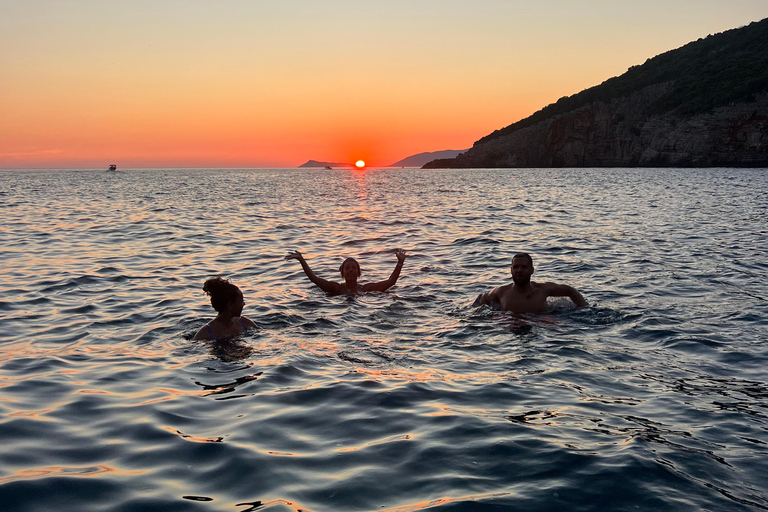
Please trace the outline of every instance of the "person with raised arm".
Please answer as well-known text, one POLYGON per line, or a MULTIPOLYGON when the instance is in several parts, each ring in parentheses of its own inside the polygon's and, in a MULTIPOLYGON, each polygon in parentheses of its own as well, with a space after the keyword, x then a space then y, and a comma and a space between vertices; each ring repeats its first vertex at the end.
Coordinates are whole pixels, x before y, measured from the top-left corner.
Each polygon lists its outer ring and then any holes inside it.
POLYGON ((340 283, 323 279, 315 274, 299 251, 294 251, 285 256, 286 260, 298 260, 309 280, 325 292, 333 295, 348 294, 354 294, 359 292, 384 291, 395 285, 400 275, 406 256, 406 252, 398 248, 393 251, 397 258, 397 263, 391 275, 387 280, 373 283, 359 284, 358 280, 361 275, 361 270, 357 261, 353 258, 346 258, 339 268, 344 283, 340 283))
POLYGON ((529 313, 541 313, 547 307, 547 297, 569 297, 578 308, 587 306, 586 300, 576 289, 568 285, 549 282, 537 283, 530 280, 534 270, 531 256, 526 253, 518 253, 513 257, 511 265, 512 283, 498 287, 477 297, 474 303, 475 306, 487 305, 500 307, 502 310, 520 314, 529 313))

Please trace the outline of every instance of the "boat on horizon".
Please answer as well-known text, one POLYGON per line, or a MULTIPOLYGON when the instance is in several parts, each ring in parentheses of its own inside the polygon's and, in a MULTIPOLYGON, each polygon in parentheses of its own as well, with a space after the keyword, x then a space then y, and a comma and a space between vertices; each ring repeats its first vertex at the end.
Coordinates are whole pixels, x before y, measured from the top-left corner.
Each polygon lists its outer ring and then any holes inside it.
POLYGON ((110 164, 108 170, 109 171, 116 171, 117 169, 117 168, 116 164, 110 164))

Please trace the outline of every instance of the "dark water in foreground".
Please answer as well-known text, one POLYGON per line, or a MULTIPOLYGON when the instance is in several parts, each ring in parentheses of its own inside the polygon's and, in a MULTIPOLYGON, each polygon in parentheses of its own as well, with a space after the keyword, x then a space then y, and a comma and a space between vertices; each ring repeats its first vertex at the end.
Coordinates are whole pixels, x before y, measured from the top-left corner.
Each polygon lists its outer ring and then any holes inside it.
POLYGON ((768 499, 768 169, 368 171, 277 170, 18 171, 0 171, 0 509, 18 511, 314 511, 767 510, 768 499), (534 254, 537 279, 572 283, 591 303, 576 311, 562 298, 525 325, 505 314, 470 307, 475 295, 507 281, 510 256, 521 249, 534 254), (205 279, 221 273, 244 289, 247 315, 263 327, 224 347, 189 340, 214 315, 200 287, 205 279), (282 260, 289 250, 301 249, 318 275, 335 280, 342 256, 358 256, 365 280, 384 280, 395 265, 392 247, 410 252, 399 284, 388 293, 329 298, 307 281, 296 262, 282 260))

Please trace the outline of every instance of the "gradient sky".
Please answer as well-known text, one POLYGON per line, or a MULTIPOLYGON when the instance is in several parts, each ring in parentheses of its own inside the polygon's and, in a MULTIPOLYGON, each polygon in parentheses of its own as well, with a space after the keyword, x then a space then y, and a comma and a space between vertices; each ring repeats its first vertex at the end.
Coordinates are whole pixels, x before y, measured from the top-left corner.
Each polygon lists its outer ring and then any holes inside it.
POLYGON ((476 139, 527 116, 550 103, 625 72, 628 67, 693 40, 768 17, 768 0, 539 0, 332 0, 315 2, 291 0, 130 0, 0 0, 0 168, 104 168, 114 162, 122 169, 145 167, 294 167, 310 159, 350 163, 362 157, 369 165, 386 165, 418 152, 469 148, 476 139))

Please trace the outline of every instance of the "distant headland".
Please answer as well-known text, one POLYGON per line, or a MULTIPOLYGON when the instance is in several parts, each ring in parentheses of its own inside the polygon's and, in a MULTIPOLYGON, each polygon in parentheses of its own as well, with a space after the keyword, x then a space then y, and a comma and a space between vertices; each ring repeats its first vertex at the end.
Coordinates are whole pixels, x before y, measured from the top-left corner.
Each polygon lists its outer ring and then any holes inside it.
POLYGON ((356 167, 352 164, 345 163, 327 162, 322 162, 314 160, 308 160, 307 162, 297 167, 300 168, 351 168, 356 167))
POLYGON ((768 167, 768 18, 740 28, 709 36, 647 60, 644 64, 630 67, 627 72, 572 96, 562 98, 528 117, 479 139, 472 148, 454 158, 432 160, 424 168, 603 167, 768 167))
POLYGON ((462 150, 447 150, 432 152, 424 152, 407 157, 388 166, 390 167, 420 167, 429 162, 436 159, 453 158, 466 151, 466 149, 462 150))
MULTIPOLYGON (((467 150, 444 150, 440 151, 419 153, 405 158, 385 167, 420 167, 433 160, 438 159, 452 158, 457 156, 467 150)), ((325 162, 314 160, 308 160, 307 162, 297 167, 300 168, 353 168, 357 166, 347 163, 325 162)))

